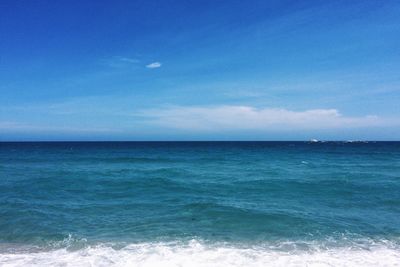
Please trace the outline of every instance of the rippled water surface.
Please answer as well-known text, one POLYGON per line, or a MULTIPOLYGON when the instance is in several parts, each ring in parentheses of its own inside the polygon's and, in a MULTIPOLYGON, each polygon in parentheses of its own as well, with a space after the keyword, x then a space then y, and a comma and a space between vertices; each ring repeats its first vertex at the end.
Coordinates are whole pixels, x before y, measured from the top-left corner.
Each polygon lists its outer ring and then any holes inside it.
POLYGON ((312 143, 306 142, 139 142, 67 143, 0 143, 0 265, 53 265, 146 266, 236 266, 339 265, 397 265, 400 261, 400 142, 347 143, 343 142, 312 143))

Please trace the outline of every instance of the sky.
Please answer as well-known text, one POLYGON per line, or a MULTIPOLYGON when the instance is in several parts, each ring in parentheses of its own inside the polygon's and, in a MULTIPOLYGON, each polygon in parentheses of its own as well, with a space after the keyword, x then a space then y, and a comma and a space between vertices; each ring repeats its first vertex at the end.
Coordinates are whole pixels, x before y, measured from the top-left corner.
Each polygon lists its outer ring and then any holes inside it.
POLYGON ((0 141, 109 140, 305 140, 313 139, 330 140, 400 140, 400 1, 389 0, 329 1, 251 1, 206 1, 150 1, 94 1, 88 0, 44 1, 0 0, 0 141))

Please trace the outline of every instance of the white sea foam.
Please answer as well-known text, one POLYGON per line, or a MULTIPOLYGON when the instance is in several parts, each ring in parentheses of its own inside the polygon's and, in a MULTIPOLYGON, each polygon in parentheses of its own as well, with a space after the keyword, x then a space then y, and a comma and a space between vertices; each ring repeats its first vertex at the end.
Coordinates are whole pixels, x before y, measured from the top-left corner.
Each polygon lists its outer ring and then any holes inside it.
POLYGON ((82 249, 75 251, 69 251, 65 249, 60 249, 48 251, 23 253, 13 252, 0 253, 0 266, 138 266, 149 267, 160 266, 164 267, 181 266, 188 266, 192 267, 201 266, 276 266, 400 266, 400 250, 394 247, 383 245, 376 246, 369 249, 340 248, 324 249, 317 249, 309 251, 299 250, 284 251, 263 247, 243 248, 220 245, 216 246, 206 245, 196 241, 192 241, 184 245, 157 243, 132 244, 116 250, 110 246, 102 245, 82 249))

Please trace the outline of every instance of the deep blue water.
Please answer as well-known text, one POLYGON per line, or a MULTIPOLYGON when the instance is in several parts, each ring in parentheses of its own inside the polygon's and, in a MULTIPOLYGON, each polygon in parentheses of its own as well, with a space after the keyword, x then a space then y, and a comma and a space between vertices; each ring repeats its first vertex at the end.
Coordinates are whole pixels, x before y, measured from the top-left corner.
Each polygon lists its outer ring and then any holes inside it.
POLYGON ((8 251, 22 247, 33 247, 46 250, 66 248, 72 251, 102 244, 111 244, 118 249, 121 244, 157 244, 172 242, 200 242, 204 245, 225 244, 237 247, 268 246, 289 251, 295 249, 310 250, 310 244, 320 244, 319 248, 354 247, 368 248, 374 244, 389 244, 397 252, 400 238, 400 142, 379 142, 357 143, 333 142, 317 143, 299 142, 51 142, 37 143, 0 143, 0 250, 8 251))

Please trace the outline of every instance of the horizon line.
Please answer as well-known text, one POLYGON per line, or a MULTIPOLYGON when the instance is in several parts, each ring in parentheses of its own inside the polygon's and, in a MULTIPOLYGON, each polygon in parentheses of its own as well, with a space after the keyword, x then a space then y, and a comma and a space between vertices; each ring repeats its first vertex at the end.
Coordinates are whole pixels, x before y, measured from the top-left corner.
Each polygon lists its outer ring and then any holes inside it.
POLYGON ((316 140, 311 139, 307 140, 0 140, 0 143, 55 143, 68 142, 85 143, 83 142, 90 143, 104 143, 111 142, 115 143, 120 142, 118 143, 129 142, 135 143, 146 142, 205 142, 307 142, 314 143, 337 142, 357 143, 374 142, 400 142, 400 140, 338 140, 316 140))

